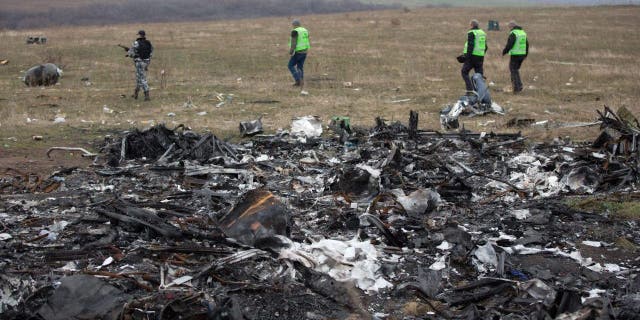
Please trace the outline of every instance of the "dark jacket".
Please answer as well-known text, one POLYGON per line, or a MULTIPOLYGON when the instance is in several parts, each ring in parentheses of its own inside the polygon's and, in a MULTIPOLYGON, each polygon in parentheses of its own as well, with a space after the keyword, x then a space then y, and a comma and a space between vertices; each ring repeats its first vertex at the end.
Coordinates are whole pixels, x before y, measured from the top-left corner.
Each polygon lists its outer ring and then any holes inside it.
MULTIPOLYGON (((471 57, 475 46, 475 34, 471 32, 468 32, 467 47, 467 52, 466 57, 469 58, 471 57)), ((488 44, 485 44, 485 53, 488 49, 488 44)), ((473 27, 471 30, 479 29, 479 27, 473 27)))
MULTIPOLYGON (((503 50, 502 55, 506 55, 512 49, 514 45, 516 40, 516 36, 512 33, 510 33, 507 43, 504 49, 503 50)), ((529 42, 527 37, 526 46, 526 52, 524 56, 526 57, 528 55, 529 47, 529 42)), ((516 26, 512 28, 512 30, 517 29, 522 30, 521 26, 516 26)))

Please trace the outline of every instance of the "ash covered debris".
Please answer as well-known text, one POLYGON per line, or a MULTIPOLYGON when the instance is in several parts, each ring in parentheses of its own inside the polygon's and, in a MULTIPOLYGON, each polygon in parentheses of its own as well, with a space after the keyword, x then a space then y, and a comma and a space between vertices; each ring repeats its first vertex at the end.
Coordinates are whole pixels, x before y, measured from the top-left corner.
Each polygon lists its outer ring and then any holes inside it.
POLYGON ((137 129, 123 136, 120 140, 107 144, 103 149, 108 158, 108 165, 117 166, 123 161, 133 159, 155 161, 161 163, 185 160, 196 160, 203 163, 225 163, 238 161, 237 151, 233 146, 219 139, 215 135, 208 133, 201 135, 186 129, 181 125, 172 130, 167 128, 163 125, 158 125, 143 131, 137 129))
POLYGON ((638 315, 640 281, 638 252, 640 233, 636 220, 624 220, 568 207, 566 196, 625 194, 637 197, 638 169, 637 121, 607 109, 601 115, 603 133, 594 144, 527 144, 519 134, 445 133, 411 130, 399 123, 388 125, 381 118, 369 132, 351 130, 347 139, 317 137, 257 136, 236 145, 219 140, 211 133, 200 134, 180 128, 173 130, 160 126, 143 131, 132 131, 107 144, 96 163, 105 165, 89 169, 75 169, 58 176, 59 187, 47 193, 41 188, 32 188, 14 172, 0 177, 5 194, 0 195, 0 271, 0 313, 7 319, 39 318, 54 319, 56 310, 89 312, 99 319, 405 319, 421 318, 452 319, 504 318, 509 319, 632 319, 638 315), (90 277, 103 286, 104 304, 98 306, 60 288, 81 288, 80 277, 90 277))

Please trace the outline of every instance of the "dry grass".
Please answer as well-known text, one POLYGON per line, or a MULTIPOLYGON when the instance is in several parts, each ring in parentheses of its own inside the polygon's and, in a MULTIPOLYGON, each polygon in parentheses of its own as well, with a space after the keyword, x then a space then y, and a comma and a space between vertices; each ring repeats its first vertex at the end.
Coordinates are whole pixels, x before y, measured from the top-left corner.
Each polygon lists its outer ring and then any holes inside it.
MULTIPOLYGON (((636 62, 640 39, 629 34, 640 27, 640 7, 600 7, 595 8, 493 9, 427 9, 368 12, 301 17, 310 32, 313 47, 306 64, 306 77, 309 96, 303 97, 294 89, 286 65, 288 59, 286 47, 290 18, 274 18, 250 20, 70 28, 0 32, 0 41, 4 47, 0 59, 9 59, 11 63, 0 67, 0 154, 31 146, 30 135, 47 135, 51 140, 70 145, 93 138, 92 132, 147 126, 153 123, 186 124, 198 130, 211 130, 225 137, 236 135, 238 122, 264 116, 265 127, 270 131, 287 127, 293 116, 316 114, 326 119, 334 115, 349 115, 355 125, 371 126, 375 116, 406 121, 410 109, 419 110, 421 129, 439 129, 438 112, 446 104, 455 101, 463 92, 464 86, 459 74, 460 65, 453 58, 462 51, 468 19, 507 21, 515 17, 528 31, 533 48, 521 71, 526 89, 523 95, 514 96, 500 90, 509 86, 508 57, 500 56, 508 31, 489 32, 489 51, 485 61, 486 76, 495 83, 492 93, 493 99, 507 109, 508 115, 464 119, 465 128, 473 130, 506 132, 505 124, 511 117, 525 117, 558 122, 593 121, 604 104, 615 107, 626 105, 633 113, 640 114, 640 71, 636 62), (142 26, 157 49, 149 73, 153 101, 146 103, 129 98, 134 85, 134 70, 131 62, 115 44, 129 45, 142 26), (50 88, 27 88, 18 79, 27 68, 44 60, 62 64, 65 72, 60 84, 50 88), (32 34, 45 34, 50 39, 46 46, 24 45, 24 38, 32 34), (235 94, 234 104, 216 108, 216 93, 235 94), (160 70, 167 72, 167 87, 160 89, 160 70), (68 122, 61 125, 51 123, 57 115, 64 115, 68 122), (277 104, 251 103, 258 100, 279 100, 277 104), (392 100, 410 98, 411 102, 392 104, 392 100), (189 96, 196 107, 184 108, 189 96), (495 120, 494 124, 484 128, 478 123, 495 120), (82 77, 90 77, 91 87, 83 84, 82 77), (345 81, 353 82, 353 88, 342 87, 345 81), (104 105, 116 112, 103 113, 104 105), (8 137, 18 137, 18 142, 10 141, 8 137), (27 124, 27 118, 38 120, 27 124)), ((524 133, 539 140, 568 135, 578 140, 594 138, 596 129, 570 130, 527 129, 524 133)))

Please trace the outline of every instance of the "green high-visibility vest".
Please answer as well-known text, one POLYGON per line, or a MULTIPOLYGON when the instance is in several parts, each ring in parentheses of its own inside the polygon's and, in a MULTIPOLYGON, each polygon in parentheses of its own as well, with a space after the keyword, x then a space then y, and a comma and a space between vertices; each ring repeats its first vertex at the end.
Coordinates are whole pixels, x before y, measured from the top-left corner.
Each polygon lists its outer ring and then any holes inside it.
MULTIPOLYGON (((483 56, 485 55, 486 45, 486 34, 483 30, 479 29, 472 29, 467 32, 469 33, 473 33, 475 37, 474 45, 474 49, 472 53, 472 55, 479 56, 483 56)), ((463 54, 467 53, 468 44, 466 41, 465 44, 463 54)))
MULTIPOLYGON (((297 38, 295 52, 302 51, 309 49, 310 47, 309 37, 308 30, 302 27, 298 27, 293 30, 297 32, 297 38)), ((289 39, 289 47, 291 47, 291 39, 289 39)))
POLYGON ((519 29, 513 29, 510 34, 514 34, 516 38, 515 42, 513 46, 509 52, 510 55, 516 55, 514 56, 522 55, 526 55, 526 50, 527 36, 525 32, 523 30, 519 29))

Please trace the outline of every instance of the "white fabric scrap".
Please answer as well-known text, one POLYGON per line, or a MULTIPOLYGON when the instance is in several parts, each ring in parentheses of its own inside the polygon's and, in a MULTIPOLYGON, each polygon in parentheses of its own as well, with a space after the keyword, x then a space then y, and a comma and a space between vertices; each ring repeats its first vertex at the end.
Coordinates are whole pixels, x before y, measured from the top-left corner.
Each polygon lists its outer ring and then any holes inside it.
POLYGON ((72 261, 70 261, 62 267, 57 270, 66 271, 79 271, 78 267, 76 263, 72 261))
POLYGON ((487 242, 484 246, 478 246, 474 252, 474 256, 483 264, 488 264, 494 267, 497 267, 498 263, 497 259, 497 255, 495 251, 491 242, 487 242))
POLYGON ((449 250, 454 247, 453 246, 453 245, 449 243, 445 240, 446 241, 442 241, 442 243, 436 247, 437 249, 445 251, 449 250))
POLYGON ((438 271, 446 268, 446 260, 447 256, 445 255, 438 258, 437 258, 435 262, 431 264, 429 268, 432 270, 438 271))
POLYGON ((315 116, 304 116, 302 117, 294 118, 291 125, 291 134, 300 136, 309 137, 319 137, 322 133, 322 123, 319 117, 315 116))
POLYGON ((328 274, 333 278, 339 281, 354 281, 359 288, 369 293, 375 292, 383 288, 392 287, 392 284, 383 278, 380 274, 380 265, 378 261, 379 254, 376 248, 369 242, 361 242, 355 238, 349 241, 344 241, 328 239, 324 239, 307 246, 301 244, 301 248, 306 251, 310 252, 315 261, 315 270, 328 274))
POLYGON ((602 247, 602 243, 598 241, 592 241, 584 240, 586 241, 582 241, 582 245, 583 244, 587 246, 596 247, 602 247))
POLYGON ((511 213, 515 218, 519 220, 523 220, 528 218, 531 217, 531 213, 530 213, 529 209, 519 209, 517 210, 513 210, 511 213))

